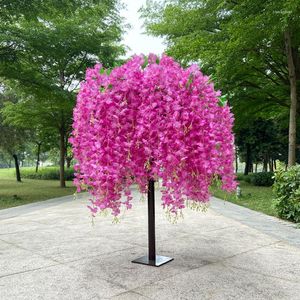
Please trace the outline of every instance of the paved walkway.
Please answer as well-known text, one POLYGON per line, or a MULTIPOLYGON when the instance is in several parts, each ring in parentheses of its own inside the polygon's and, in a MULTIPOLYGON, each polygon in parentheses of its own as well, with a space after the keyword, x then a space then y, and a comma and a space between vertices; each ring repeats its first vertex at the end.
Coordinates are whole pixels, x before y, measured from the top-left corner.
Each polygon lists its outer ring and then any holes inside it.
MULTIPOLYGON (((71 196, 0 211, 0 299, 52 299, 119 299, 123 300, 130 299, 223 299, 300 299, 300 231, 290 224, 214 198, 211 207, 207 213, 199 213, 186 209, 184 213, 185 218, 176 225, 168 223, 160 206, 157 204, 157 254, 175 257, 173 262, 158 268, 132 264, 132 260, 145 254, 147 250, 147 206, 145 202, 136 201, 132 210, 127 212, 120 224, 111 224, 111 218, 97 217, 93 227, 86 206, 86 195, 82 195, 78 201, 74 201, 71 196)), ((138 200, 139 195, 135 192, 138 200)))

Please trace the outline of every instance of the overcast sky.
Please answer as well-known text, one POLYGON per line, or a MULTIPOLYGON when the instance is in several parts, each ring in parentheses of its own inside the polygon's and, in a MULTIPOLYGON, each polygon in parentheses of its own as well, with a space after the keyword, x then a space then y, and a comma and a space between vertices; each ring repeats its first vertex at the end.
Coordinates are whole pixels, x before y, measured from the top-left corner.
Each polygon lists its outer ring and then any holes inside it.
POLYGON ((165 48, 162 39, 155 37, 149 36, 142 33, 146 30, 142 28, 143 24, 143 20, 139 18, 138 9, 146 3, 146 0, 123 0, 127 7, 126 9, 122 11, 122 16, 126 19, 126 23, 128 23, 132 26, 124 36, 124 44, 132 49, 128 51, 126 57, 130 56, 134 54, 150 54, 148 53, 162 54, 165 48))

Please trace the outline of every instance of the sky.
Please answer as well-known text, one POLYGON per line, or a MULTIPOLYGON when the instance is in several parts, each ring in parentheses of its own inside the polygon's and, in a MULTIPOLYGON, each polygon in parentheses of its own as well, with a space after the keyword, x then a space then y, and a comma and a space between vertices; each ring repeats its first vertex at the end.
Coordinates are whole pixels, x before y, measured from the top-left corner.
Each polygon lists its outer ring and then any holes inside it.
POLYGON ((163 44, 163 40, 161 38, 150 36, 144 34, 145 30, 142 26, 143 26, 143 20, 139 18, 139 14, 138 9, 146 3, 146 0, 123 0, 122 2, 128 7, 121 12, 121 15, 125 18, 125 22, 131 24, 131 29, 127 30, 127 33, 124 34, 124 39, 123 43, 132 49, 127 51, 127 57, 136 54, 150 54, 148 53, 162 54, 165 48, 163 44))

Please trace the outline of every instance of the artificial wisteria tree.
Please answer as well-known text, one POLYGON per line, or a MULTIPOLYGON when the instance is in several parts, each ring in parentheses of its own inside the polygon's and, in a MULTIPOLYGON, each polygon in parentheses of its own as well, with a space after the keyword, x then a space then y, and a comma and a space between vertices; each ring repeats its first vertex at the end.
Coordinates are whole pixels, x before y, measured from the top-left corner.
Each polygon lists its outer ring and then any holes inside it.
POLYGON ((151 53, 148 57, 136 56, 120 67, 107 71, 99 64, 86 72, 86 80, 82 82, 74 112, 73 135, 71 139, 74 155, 78 163, 75 167, 76 173, 75 185, 78 191, 87 190, 92 196, 90 208, 93 214, 110 208, 114 216, 118 216, 122 206, 130 210, 132 198, 130 188, 133 183, 138 184, 141 192, 146 192, 149 179, 157 180, 162 178, 162 206, 175 215, 186 206, 187 201, 200 204, 209 202, 209 187, 216 176, 221 179, 223 190, 232 191, 236 186, 233 169, 234 156, 232 127, 233 119, 229 106, 220 102, 220 91, 215 91, 213 84, 208 77, 203 75, 196 64, 184 69, 170 57, 163 55, 161 59, 151 53), (127 201, 121 201, 122 192, 126 197, 127 201))
POLYGON ((162 180, 162 205, 171 215, 176 216, 190 201, 191 207, 207 203, 210 195, 209 188, 215 178, 221 179, 223 190, 232 191, 236 186, 233 170, 233 162, 234 158, 232 129, 233 117, 227 104, 221 103, 219 91, 215 91, 209 77, 203 75, 195 64, 185 70, 170 57, 163 55, 161 59, 151 53, 148 57, 136 56, 120 67, 107 71, 99 64, 86 72, 86 80, 82 82, 74 113, 73 136, 71 140, 75 157, 78 163, 75 167, 76 173, 75 185, 79 191, 86 190, 91 194, 91 203, 89 207, 93 214, 109 209, 114 216, 119 216, 122 206, 130 210, 132 199, 130 187, 133 183, 138 185, 141 192, 146 192, 153 181, 162 180))

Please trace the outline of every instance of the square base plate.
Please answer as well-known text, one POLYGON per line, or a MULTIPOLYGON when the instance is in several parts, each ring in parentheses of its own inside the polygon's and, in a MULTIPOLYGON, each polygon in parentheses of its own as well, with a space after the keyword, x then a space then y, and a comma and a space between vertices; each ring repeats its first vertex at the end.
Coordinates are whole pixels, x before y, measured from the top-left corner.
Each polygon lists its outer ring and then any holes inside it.
POLYGON ((173 258, 163 256, 159 256, 157 255, 155 260, 149 260, 148 256, 144 256, 139 258, 132 261, 132 263, 135 263, 147 265, 158 267, 169 262, 173 260, 173 258))

